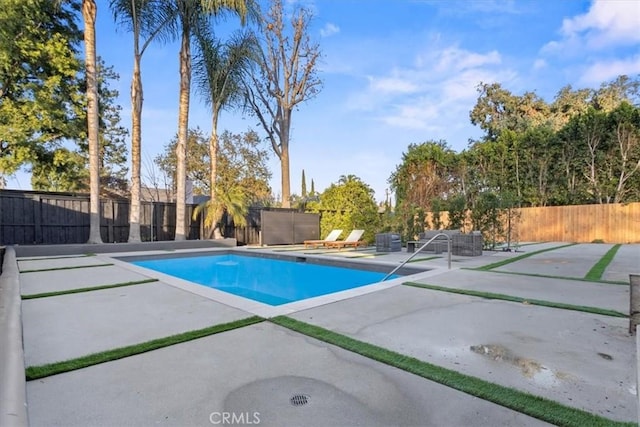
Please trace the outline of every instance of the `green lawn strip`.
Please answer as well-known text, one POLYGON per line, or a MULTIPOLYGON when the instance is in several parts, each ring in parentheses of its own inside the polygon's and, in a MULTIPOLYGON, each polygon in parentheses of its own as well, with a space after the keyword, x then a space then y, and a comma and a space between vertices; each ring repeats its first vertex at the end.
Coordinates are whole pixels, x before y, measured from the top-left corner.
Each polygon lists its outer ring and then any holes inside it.
POLYGON ((412 259, 406 262, 409 263, 418 262, 422 261, 426 261, 436 259, 442 259, 442 257, 440 256, 430 256, 432 257, 416 258, 412 259))
POLYGON ((77 269, 108 266, 112 266, 115 264, 109 263, 105 263, 103 264, 98 264, 79 266, 57 267, 53 268, 37 269, 25 270, 21 270, 20 273, 25 273, 44 272, 51 271, 66 270, 77 269))
MULTIPOLYGON (((619 281, 597 280, 582 278, 584 277, 572 277, 566 276, 548 275, 532 273, 515 272, 507 271, 492 270, 491 273, 509 274, 513 275, 533 277, 542 278, 546 278, 566 280, 579 281, 585 282, 602 284, 621 285, 629 285, 629 282, 619 281)), ((463 267, 462 269, 478 271, 487 271, 485 270, 479 270, 475 268, 469 268, 463 267)))
POLYGON ((617 244, 610 248, 607 252, 589 271, 585 276, 584 279, 591 280, 600 280, 606 269, 611 262, 622 245, 621 244, 617 244))
POLYGON ((565 245, 557 246, 527 253, 511 258, 505 259, 501 261, 490 264, 480 267, 475 268, 475 270, 486 271, 490 270, 512 263, 523 259, 535 255, 542 253, 576 245, 576 243, 573 243, 565 245))
POLYGON ((18 260, 19 262, 28 261, 34 261, 49 260, 64 259, 81 258, 91 256, 95 256, 95 254, 85 254, 81 255, 77 255, 57 256, 50 257, 32 258, 19 258, 18 260))
POLYGON ((519 297, 503 294, 464 289, 456 288, 451 288, 434 285, 425 284, 413 282, 405 282, 404 285, 432 290, 452 293, 491 299, 522 303, 527 303, 533 305, 584 312, 615 317, 627 318, 629 315, 613 310, 605 309, 597 307, 586 306, 582 306, 564 303, 519 297))
POLYGON ((47 292, 34 294, 30 294, 22 295, 21 298, 25 300, 48 297, 88 292, 92 291, 108 289, 129 286, 148 283, 157 282, 159 279, 144 279, 146 280, 133 281, 117 283, 116 284, 102 285, 58 291, 47 292))
POLYGON ((273 323, 383 363, 403 370, 463 392, 553 424, 560 426, 635 426, 635 423, 614 421, 579 409, 566 406, 552 400, 486 381, 479 378, 467 375, 380 347, 345 336, 323 328, 305 323, 285 316, 280 316, 269 320, 273 323))
POLYGON ((262 322, 264 319, 258 316, 254 316, 227 323, 215 325, 201 329, 186 332, 137 344, 92 354, 69 360, 36 366, 27 367, 25 371, 27 381, 34 380, 49 376, 84 368, 98 364, 112 361, 193 340, 262 322))

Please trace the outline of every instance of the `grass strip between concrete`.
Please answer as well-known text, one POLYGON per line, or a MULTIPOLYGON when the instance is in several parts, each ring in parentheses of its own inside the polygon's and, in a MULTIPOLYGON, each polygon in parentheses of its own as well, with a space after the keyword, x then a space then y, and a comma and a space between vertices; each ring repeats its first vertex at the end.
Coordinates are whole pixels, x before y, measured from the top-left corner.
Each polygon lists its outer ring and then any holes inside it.
POLYGON ((637 426, 636 423, 615 421, 575 408, 569 407, 548 399, 487 381, 439 366, 337 333, 329 330, 284 316, 279 316, 269 320, 273 323, 388 365, 395 367, 427 379, 533 417, 560 426, 574 427, 595 426, 637 426))
POLYGON ((28 258, 21 258, 17 260, 18 262, 31 261, 53 260, 60 259, 65 259, 80 258, 92 256, 93 256, 97 255, 92 253, 91 254, 75 255, 70 255, 56 256, 50 257, 28 258))
POLYGON ((621 244, 617 244, 610 248, 607 252, 589 271, 585 276, 584 279, 590 280, 594 280, 599 281, 604 273, 606 269, 611 262, 622 245, 621 244))
POLYGON ((440 259, 444 257, 438 256, 429 256, 431 257, 416 258, 410 259, 412 260, 407 261, 407 263, 412 263, 416 262, 425 261, 436 259, 440 259))
POLYGON ((478 297, 489 299, 500 300, 554 308, 584 312, 615 317, 628 318, 628 315, 618 311, 589 306, 584 306, 534 299, 520 297, 503 294, 456 288, 451 288, 434 285, 411 282, 405 282, 403 285, 419 288, 478 297))
POLYGON ((520 260, 542 253, 576 245, 576 243, 565 244, 567 245, 556 246, 551 248, 547 248, 532 252, 523 254, 512 258, 510 258, 497 262, 480 267, 474 269, 474 270, 485 271, 491 270, 520 260))
MULTIPOLYGON (((508 271, 492 270, 491 273, 509 274, 512 275, 533 277, 544 278, 559 279, 563 280, 580 281, 585 282, 602 284, 619 285, 624 285, 629 286, 629 282, 619 281, 599 280, 589 279, 581 277, 560 276, 556 275, 549 275, 532 273, 516 272, 508 271)), ((480 270, 472 268, 461 268, 463 269, 479 271, 487 271, 485 270, 480 270)))
POLYGON ((24 300, 57 296, 87 292, 128 286, 156 282, 159 280, 157 279, 147 279, 143 280, 124 282, 114 284, 102 285, 58 291, 22 295, 21 298, 24 300))
POLYGON ((37 269, 25 270, 21 270, 20 273, 26 273, 43 272, 63 270, 79 269, 86 268, 100 267, 109 266, 115 265, 111 263, 104 263, 102 264, 98 264, 78 266, 58 267, 53 268, 37 269))
POLYGON ((141 343, 109 350, 80 357, 74 359, 42 365, 27 367, 25 370, 26 380, 29 381, 84 368, 99 364, 116 360, 185 342, 197 339, 262 322, 264 319, 258 316, 252 316, 247 318, 182 333, 148 341, 141 343))

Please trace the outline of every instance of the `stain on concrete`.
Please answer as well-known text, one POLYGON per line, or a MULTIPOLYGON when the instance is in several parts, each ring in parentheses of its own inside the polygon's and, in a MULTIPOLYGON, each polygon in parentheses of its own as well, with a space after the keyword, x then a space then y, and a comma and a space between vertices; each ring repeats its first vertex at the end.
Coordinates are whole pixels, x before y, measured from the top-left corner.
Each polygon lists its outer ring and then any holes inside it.
POLYGON ((518 368, 523 376, 532 380, 544 386, 553 386, 561 380, 566 379, 570 376, 561 372, 555 372, 537 361, 532 359, 518 356, 509 349, 504 346, 497 344, 482 344, 470 346, 470 350, 475 353, 496 361, 508 363, 518 368))

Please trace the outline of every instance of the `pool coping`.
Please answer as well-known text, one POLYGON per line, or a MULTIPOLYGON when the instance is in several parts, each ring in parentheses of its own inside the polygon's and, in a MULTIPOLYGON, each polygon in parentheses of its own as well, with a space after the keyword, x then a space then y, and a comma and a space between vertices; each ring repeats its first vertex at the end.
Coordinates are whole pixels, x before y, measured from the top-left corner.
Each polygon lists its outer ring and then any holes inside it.
POLYGON ((406 270, 414 273, 393 279, 306 299, 277 306, 273 306, 202 285, 132 264, 133 260, 166 258, 187 257, 199 254, 234 254, 246 256, 259 256, 282 260, 293 261, 302 257, 309 263, 352 268, 365 267, 369 270, 382 272, 391 271, 398 263, 380 261, 375 263, 354 259, 347 260, 339 259, 332 260, 318 255, 296 255, 274 254, 272 252, 253 249, 249 253, 248 250, 223 248, 208 248, 204 249, 188 249, 168 253, 164 251, 136 252, 101 254, 98 257, 115 265, 148 277, 154 278, 166 284, 216 302, 266 318, 289 314, 401 285, 408 280, 418 280, 437 275, 449 270, 442 268, 407 266, 406 270))

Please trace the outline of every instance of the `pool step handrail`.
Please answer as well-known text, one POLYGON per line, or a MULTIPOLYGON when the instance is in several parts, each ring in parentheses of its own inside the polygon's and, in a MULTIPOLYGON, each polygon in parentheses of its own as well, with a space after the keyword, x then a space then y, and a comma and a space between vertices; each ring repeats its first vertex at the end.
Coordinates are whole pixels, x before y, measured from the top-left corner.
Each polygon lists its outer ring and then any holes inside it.
POLYGON ((440 236, 445 236, 447 239, 448 248, 447 252, 448 256, 448 269, 451 269, 451 236, 445 233, 438 233, 421 246, 409 257, 401 263, 396 267, 382 279, 382 282, 386 280, 422 251, 424 248, 440 236))

